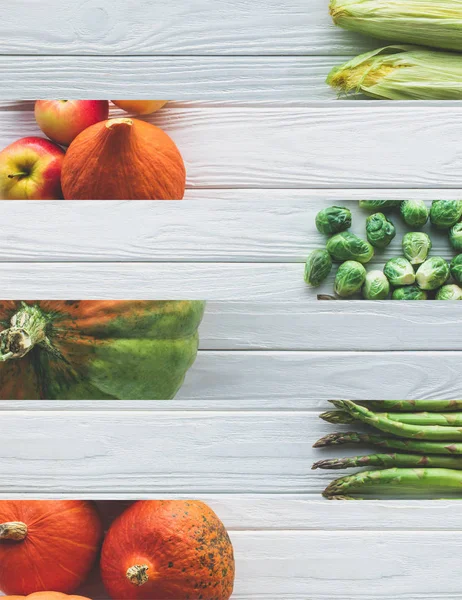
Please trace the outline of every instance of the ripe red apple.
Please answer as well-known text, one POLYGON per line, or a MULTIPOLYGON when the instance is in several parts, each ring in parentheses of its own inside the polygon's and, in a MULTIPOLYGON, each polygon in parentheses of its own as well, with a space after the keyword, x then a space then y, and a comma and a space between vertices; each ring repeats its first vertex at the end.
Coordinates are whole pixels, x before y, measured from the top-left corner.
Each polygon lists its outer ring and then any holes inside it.
POLYGON ((62 199, 61 182, 61 169, 65 151, 59 146, 44 138, 34 137, 25 137, 9 145, 0 152, 0 200, 47 200, 62 199))
POLYGON ((168 101, 160 100, 111 100, 114 104, 125 111, 138 115, 147 115, 157 111, 165 105, 168 101))
POLYGON ((107 120, 109 113, 109 102, 105 100, 37 100, 35 104, 35 117, 39 126, 46 135, 52 140, 60 144, 67 146, 86 128, 100 121, 107 120))

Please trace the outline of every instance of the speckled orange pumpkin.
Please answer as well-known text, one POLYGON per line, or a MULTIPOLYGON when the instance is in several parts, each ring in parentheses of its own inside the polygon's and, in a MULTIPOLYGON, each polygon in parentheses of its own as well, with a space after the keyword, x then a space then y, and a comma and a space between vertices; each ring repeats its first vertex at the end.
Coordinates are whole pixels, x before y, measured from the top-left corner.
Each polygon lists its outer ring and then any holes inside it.
POLYGON ((140 501, 128 508, 111 526, 104 542, 101 561, 101 575, 109 595, 115 600, 228 600, 232 594, 234 582, 235 568, 232 544, 224 526, 213 511, 201 501, 140 501))
POLYGON ((59 592, 47 591, 39 592, 26 596, 20 596, 16 595, 12 596, 7 596, 3 597, 3 600, 92 600, 88 598, 80 596, 72 595, 67 595, 59 592))

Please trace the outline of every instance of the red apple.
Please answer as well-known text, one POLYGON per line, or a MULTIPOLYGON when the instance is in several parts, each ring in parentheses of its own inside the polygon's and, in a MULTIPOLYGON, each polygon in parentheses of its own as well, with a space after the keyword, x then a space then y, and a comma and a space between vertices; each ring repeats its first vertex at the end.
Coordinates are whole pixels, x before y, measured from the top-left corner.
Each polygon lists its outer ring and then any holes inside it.
POLYGON ((107 120, 109 113, 109 102, 105 100, 37 100, 35 104, 35 117, 38 124, 44 133, 52 140, 60 144, 67 146, 74 140, 77 135, 90 126, 100 121, 107 120))
POLYGON ((59 146, 44 138, 34 137, 25 137, 9 145, 0 152, 0 200, 47 200, 62 199, 61 182, 61 169, 65 151, 59 146))

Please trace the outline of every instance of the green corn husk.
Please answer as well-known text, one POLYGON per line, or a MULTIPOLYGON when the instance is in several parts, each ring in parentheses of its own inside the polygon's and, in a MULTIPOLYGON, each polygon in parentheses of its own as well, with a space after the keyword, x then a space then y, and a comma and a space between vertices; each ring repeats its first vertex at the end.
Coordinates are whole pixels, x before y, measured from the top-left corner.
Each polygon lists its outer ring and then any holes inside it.
POLYGON ((327 83, 341 92, 366 95, 377 99, 400 100, 462 100, 462 56, 458 54, 425 49, 417 46, 396 45, 382 48, 363 54, 340 66, 332 69, 327 78, 327 83))
POLYGON ((422 45, 445 49, 462 50, 462 0, 330 0, 330 12, 335 24, 343 28, 393 42, 402 42, 422 45))

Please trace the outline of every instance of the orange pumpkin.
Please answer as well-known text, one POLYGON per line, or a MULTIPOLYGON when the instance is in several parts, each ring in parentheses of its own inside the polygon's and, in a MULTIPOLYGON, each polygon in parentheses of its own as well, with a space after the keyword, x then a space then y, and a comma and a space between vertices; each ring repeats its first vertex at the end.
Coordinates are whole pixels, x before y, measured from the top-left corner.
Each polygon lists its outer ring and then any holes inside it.
POLYGON ((197 501, 141 501, 135 503, 117 518, 110 528, 103 545, 101 561, 101 575, 109 595, 116 600, 229 600, 233 590, 235 568, 232 545, 224 526, 213 511, 204 503, 197 501))
POLYGON ((129 118, 119 118, 100 122, 86 129, 76 137, 69 147, 63 161, 61 182, 64 198, 69 200, 104 199, 153 200, 169 200, 182 199, 185 191, 186 173, 184 163, 178 148, 170 137, 161 129, 147 122, 129 118))
POLYGON ((37 501, 23 500, 0 501, 0 589, 7 594, 26 595, 41 591, 54 590, 58 592, 73 593, 87 577, 96 559, 102 536, 102 525, 94 503, 84 501, 52 500, 37 501))
POLYGON ((44 591, 31 594, 27 596, 20 596, 16 595, 12 596, 7 596, 3 597, 3 600, 62 600, 92 600, 85 597, 73 595, 70 596, 59 592, 48 591, 44 591))

